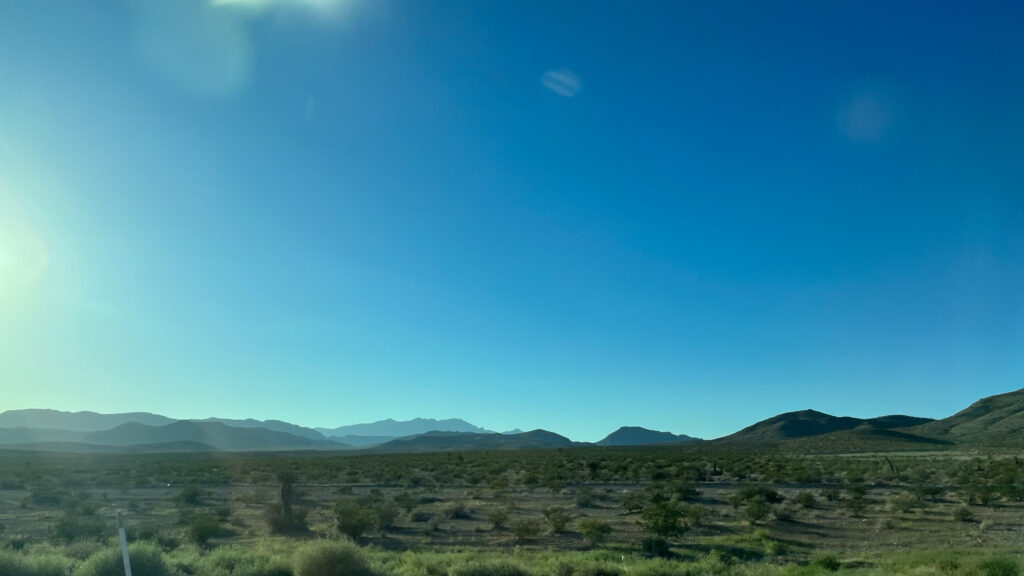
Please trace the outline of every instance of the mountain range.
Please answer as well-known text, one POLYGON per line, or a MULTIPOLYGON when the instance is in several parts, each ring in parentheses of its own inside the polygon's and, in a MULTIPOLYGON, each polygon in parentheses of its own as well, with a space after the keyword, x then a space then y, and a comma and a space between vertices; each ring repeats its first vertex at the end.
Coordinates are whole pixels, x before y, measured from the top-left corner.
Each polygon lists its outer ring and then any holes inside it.
POLYGON ((1020 446, 1024 440, 1024 389, 981 399, 960 412, 940 420, 901 415, 892 415, 866 419, 836 416, 813 410, 789 412, 763 420, 725 437, 707 440, 637 427, 621 427, 594 445, 575 441, 547 430, 492 432, 459 419, 436 420, 419 418, 406 421, 388 420, 330 428, 310 428, 276 420, 207 418, 200 420, 180 420, 144 412, 112 414, 42 410, 11 410, 0 413, 0 449, 95 452, 100 451, 220 451, 349 450, 383 453, 467 450, 502 450, 586 446, 690 445, 755 446, 783 445, 807 451, 854 451, 892 449, 941 449, 952 446, 1020 446))

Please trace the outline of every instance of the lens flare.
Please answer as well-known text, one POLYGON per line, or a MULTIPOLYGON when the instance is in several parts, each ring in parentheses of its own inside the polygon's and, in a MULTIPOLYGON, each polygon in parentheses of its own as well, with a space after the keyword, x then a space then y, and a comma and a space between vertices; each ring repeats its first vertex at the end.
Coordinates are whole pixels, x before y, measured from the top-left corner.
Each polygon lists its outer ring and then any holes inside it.
POLYGON ((0 312, 13 308, 29 294, 49 267, 49 254, 45 243, 26 225, 19 223, 8 223, 0 222, 0 312))

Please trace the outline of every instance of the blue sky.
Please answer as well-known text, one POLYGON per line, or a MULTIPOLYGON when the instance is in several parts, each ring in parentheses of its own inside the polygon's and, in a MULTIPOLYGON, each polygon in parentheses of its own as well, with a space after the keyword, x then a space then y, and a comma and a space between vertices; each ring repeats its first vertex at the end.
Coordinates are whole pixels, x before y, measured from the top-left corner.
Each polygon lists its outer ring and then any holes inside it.
POLYGON ((620 425, 639 425, 705 437, 717 437, 779 412, 808 408, 861 417, 892 413, 945 417, 980 397, 1024 387, 1024 39, 1020 4, 986 2, 949 6, 928 2, 517 2, 353 0, 113 1, 94 2, 13 0, 0 7, 0 409, 146 410, 178 417, 257 417, 324 427, 387 418, 460 417, 490 429, 546 428, 580 440, 596 440, 620 425))

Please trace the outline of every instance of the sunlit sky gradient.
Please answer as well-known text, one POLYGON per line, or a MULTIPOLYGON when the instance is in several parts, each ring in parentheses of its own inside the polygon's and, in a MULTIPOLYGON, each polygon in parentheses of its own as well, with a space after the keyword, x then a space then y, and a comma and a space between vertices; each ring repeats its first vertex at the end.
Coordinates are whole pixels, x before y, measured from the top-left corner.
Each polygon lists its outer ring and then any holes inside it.
POLYGON ((861 417, 892 413, 944 417, 980 397, 1024 387, 1024 33, 1024 3, 710 2, 263 0, 258 2, 13 0, 0 3, 0 409, 145 410, 177 417, 254 417, 330 426, 394 417, 460 417, 493 430, 546 428, 580 440, 596 440, 620 425, 637 425, 706 437, 717 437, 779 412, 808 408, 861 417))

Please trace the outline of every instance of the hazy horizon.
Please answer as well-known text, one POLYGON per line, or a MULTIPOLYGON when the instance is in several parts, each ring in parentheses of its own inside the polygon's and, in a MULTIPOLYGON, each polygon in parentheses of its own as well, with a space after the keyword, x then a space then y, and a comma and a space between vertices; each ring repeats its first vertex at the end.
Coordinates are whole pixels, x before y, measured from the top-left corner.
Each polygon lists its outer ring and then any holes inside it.
POLYGON ((0 4, 0 409, 41 408, 281 420, 311 427, 394 419, 455 417, 494 431, 543 428, 579 440, 596 441, 619 426, 633 425, 705 438, 721 437, 777 413, 806 409, 862 418, 893 414, 943 418, 984 397, 1024 387, 1024 62, 1023 5, 674 3, 510 2, 363 0, 117 0, 87 3, 59 0, 0 4))

